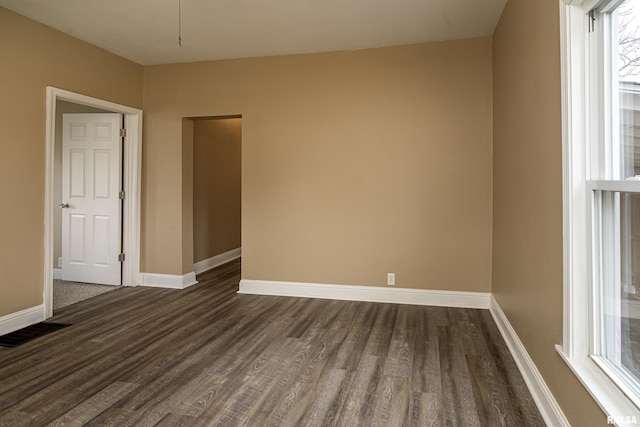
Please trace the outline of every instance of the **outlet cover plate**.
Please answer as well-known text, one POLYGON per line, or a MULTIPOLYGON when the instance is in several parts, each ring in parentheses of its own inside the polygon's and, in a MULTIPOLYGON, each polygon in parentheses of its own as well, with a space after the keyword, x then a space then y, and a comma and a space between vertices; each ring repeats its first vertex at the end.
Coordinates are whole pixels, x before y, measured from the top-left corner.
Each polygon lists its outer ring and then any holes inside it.
POLYGON ((387 285, 391 286, 395 286, 395 273, 388 273, 387 276, 387 285))

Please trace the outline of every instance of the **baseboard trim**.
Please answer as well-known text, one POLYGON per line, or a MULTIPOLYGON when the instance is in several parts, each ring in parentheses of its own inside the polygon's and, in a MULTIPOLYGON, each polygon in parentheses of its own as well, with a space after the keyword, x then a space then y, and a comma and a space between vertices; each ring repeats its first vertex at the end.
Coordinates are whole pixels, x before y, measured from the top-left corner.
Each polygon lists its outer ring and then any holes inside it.
POLYGON ((196 275, 212 269, 219 266, 236 259, 241 257, 241 248, 237 248, 226 252, 198 262, 194 264, 193 269, 196 275))
POLYGON ((406 288, 388 288, 365 286, 342 285, 254 280, 242 279, 240 285, 238 293, 249 294, 312 298, 357 301, 439 306, 466 308, 476 308, 489 309, 489 293, 450 291, 412 289, 406 288))
POLYGON ((184 289, 197 283, 195 272, 191 272, 181 275, 158 274, 154 273, 141 273, 141 286, 174 289, 184 289))
POLYGON ((546 424, 552 426, 562 426, 571 427, 559 405, 552 394, 526 349, 493 295, 491 295, 489 309, 516 363, 539 410, 546 424))
POLYGON ((54 268, 53 271, 53 279, 56 280, 62 280, 62 269, 60 268, 54 268))
POLYGON ((39 305, 0 317, 0 336, 40 322, 45 320, 45 309, 44 304, 39 305))

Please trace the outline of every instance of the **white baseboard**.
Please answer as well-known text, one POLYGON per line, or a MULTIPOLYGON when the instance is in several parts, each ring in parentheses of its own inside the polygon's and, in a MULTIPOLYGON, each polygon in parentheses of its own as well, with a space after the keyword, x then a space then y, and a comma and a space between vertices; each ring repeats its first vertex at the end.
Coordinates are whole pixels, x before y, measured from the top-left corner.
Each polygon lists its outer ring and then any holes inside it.
POLYGON ((405 288, 389 288, 365 286, 341 285, 253 280, 242 279, 237 293, 327 299, 374 302, 455 307, 464 308, 489 308, 489 293, 413 289, 405 288))
POLYGON ((241 257, 241 248, 237 248, 226 252, 201 261, 195 263, 193 267, 195 274, 200 274, 207 271, 224 264, 233 260, 241 257))
POLYGON ((26 309, 0 317, 0 336, 40 322, 45 320, 45 309, 43 304, 26 309))
POLYGON ((60 268, 54 268, 53 271, 53 279, 56 280, 61 280, 62 278, 62 269, 60 268))
POLYGON ((523 344, 494 297, 491 294, 490 303, 490 311, 513 357, 538 408, 546 424, 550 426, 564 426, 571 427, 559 405, 552 394, 523 344))
POLYGON ((141 286, 175 289, 184 289, 197 283, 195 272, 190 272, 182 275, 159 274, 153 273, 141 273, 141 286))

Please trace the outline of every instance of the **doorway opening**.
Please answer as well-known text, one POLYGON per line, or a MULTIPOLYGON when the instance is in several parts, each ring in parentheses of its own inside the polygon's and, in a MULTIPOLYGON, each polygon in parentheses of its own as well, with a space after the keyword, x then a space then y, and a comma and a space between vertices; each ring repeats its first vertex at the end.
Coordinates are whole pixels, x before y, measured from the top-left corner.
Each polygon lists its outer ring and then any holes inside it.
POLYGON ((60 208, 54 210, 54 236, 53 311, 114 289, 121 285, 121 264, 118 259, 121 249, 122 222, 120 192, 122 188, 122 138, 119 130, 123 128, 122 114, 59 100, 56 102, 54 186, 54 202, 60 208))
POLYGON ((61 142, 61 121, 62 113, 117 113, 121 115, 123 125, 126 130, 122 152, 121 180, 124 199, 122 203, 120 214, 122 225, 118 232, 121 236, 121 248, 124 255, 121 267, 121 284, 125 286, 135 286, 139 285, 140 269, 140 195, 142 110, 121 105, 52 87, 47 87, 46 171, 45 206, 45 248, 44 271, 44 299, 45 314, 47 318, 53 316, 53 282, 60 273, 58 261, 61 257, 62 248, 61 211, 58 205, 65 205, 61 201, 62 178, 60 160, 63 152, 56 142, 61 142))
POLYGON ((241 257, 241 214, 242 120, 241 114, 231 116, 203 117, 190 118, 193 126, 193 249, 194 273, 199 274, 241 257))

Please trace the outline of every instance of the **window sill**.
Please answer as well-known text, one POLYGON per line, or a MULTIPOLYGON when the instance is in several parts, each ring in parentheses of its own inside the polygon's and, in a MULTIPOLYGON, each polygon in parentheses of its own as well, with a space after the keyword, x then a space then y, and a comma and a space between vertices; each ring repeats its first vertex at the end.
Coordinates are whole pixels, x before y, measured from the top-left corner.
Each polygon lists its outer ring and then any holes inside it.
POLYGON ((594 361, 589 358, 580 359, 570 358, 564 353, 562 346, 556 344, 556 350, 609 418, 608 423, 622 426, 627 425, 636 425, 640 424, 640 410, 629 399, 609 378, 597 365, 594 361))

